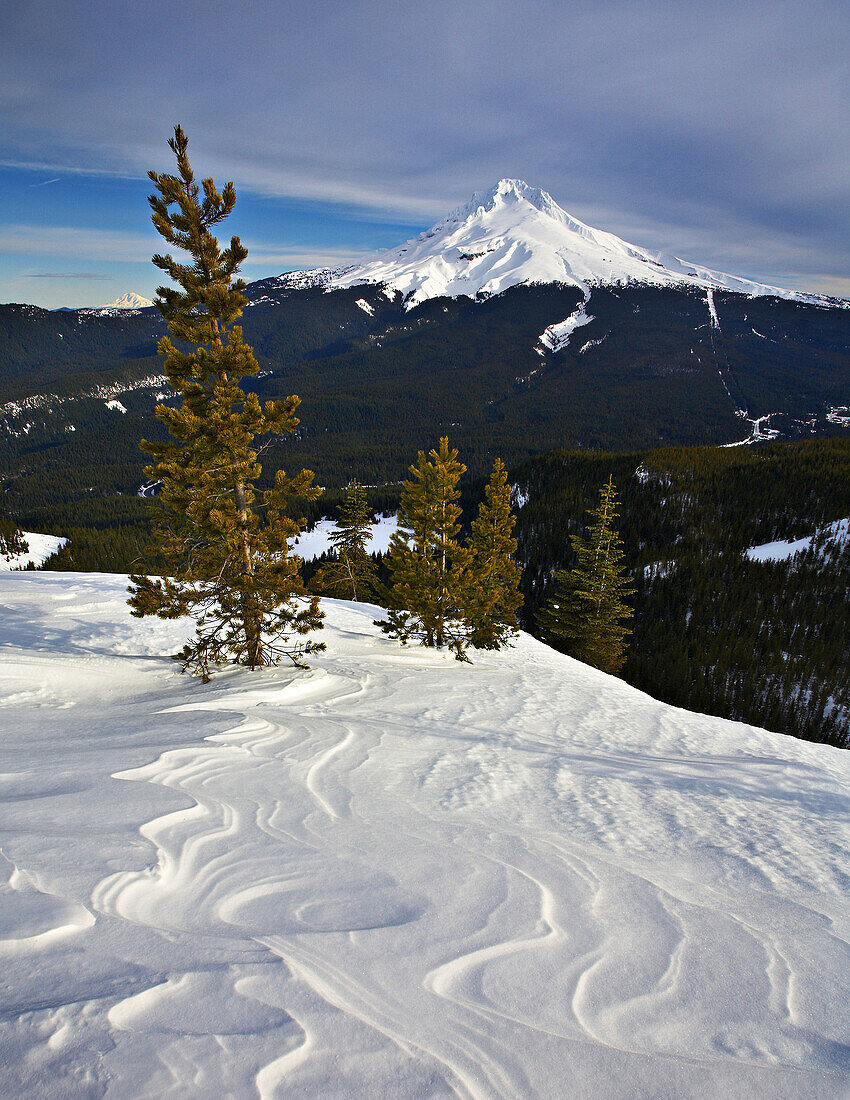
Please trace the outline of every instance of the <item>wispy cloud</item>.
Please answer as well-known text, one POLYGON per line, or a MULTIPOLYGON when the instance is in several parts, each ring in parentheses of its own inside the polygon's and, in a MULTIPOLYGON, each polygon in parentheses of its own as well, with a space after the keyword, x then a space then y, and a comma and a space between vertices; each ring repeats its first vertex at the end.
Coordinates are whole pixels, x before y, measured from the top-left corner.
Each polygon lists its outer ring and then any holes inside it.
MULTIPOLYGON (((103 230, 91 230, 68 226, 24 224, 0 225, 0 253, 62 257, 124 263, 148 263, 153 252, 162 250, 163 242, 152 230, 150 234, 103 230)), ((244 242, 249 251, 248 264, 252 268, 264 267, 263 275, 277 268, 308 268, 324 266, 340 266, 353 262, 363 255, 363 251, 339 248, 327 248, 264 242, 248 239, 244 242)), ((27 277, 66 277, 62 272, 48 272, 27 277)))
POLYGON ((90 272, 43 272, 30 274, 25 276, 26 278, 47 279, 69 279, 78 280, 83 279, 98 280, 107 279, 106 275, 90 272))
POLYGON ((267 274, 268 269, 286 268, 309 269, 320 267, 338 267, 353 263, 362 258, 364 252, 344 249, 329 249, 297 247, 282 245, 253 244, 249 241, 244 241, 249 253, 245 268, 255 268, 262 267, 267 274))
POLYGON ((77 164, 63 156, 34 160, 23 157, 0 156, 0 167, 31 172, 61 172, 62 176, 29 186, 34 187, 42 186, 48 183, 59 182, 65 176, 102 177, 131 180, 146 178, 146 173, 142 171, 134 172, 115 169, 104 164, 96 165, 77 164))

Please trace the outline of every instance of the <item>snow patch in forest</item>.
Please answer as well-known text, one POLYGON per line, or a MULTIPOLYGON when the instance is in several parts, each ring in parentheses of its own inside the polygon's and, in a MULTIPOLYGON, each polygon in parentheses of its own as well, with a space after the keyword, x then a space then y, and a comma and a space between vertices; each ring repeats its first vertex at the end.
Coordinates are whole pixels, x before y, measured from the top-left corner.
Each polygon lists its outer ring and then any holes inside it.
MULTIPOLYGON (((302 532, 292 543, 290 549, 304 560, 313 560, 331 549, 330 535, 337 529, 335 520, 325 518, 318 521, 311 530, 302 532)), ((379 516, 377 520, 372 526, 371 536, 366 548, 368 553, 386 553, 389 547, 389 541, 397 526, 396 514, 379 516)))
POLYGON ((46 534, 27 532, 23 532, 24 539, 28 546, 28 550, 21 554, 13 555, 8 559, 0 555, 0 571, 23 570, 27 568, 30 563, 37 568, 67 543, 67 538, 46 534))
POLYGON ((651 563, 643 568, 643 576, 646 581, 652 581, 665 578, 673 574, 677 566, 677 561, 663 560, 651 563))
MULTIPOLYGON (((720 445, 725 448, 729 448, 741 446, 748 446, 765 442, 778 438, 782 434, 779 430, 769 427, 769 420, 777 414, 773 413, 754 418, 749 417, 744 409, 735 411, 740 418, 747 421, 751 426, 751 432, 745 439, 720 445)), ((731 399, 731 395, 724 381, 724 386, 731 399)))
POLYGON ((586 312, 586 298, 579 308, 571 315, 563 321, 549 326, 544 331, 539 338, 539 344, 552 353, 557 353, 566 347, 574 331, 578 328, 591 322, 594 318, 586 312))
POLYGON ((711 326, 721 332, 714 296, 714 289, 710 286, 706 291, 707 303, 709 311, 711 326))
POLYGON ((766 561, 775 562, 784 561, 810 549, 815 542, 818 546, 821 556, 830 557, 845 544, 850 536, 850 518, 843 518, 822 528, 815 534, 795 540, 779 540, 746 549, 744 553, 749 560, 760 562, 766 561))

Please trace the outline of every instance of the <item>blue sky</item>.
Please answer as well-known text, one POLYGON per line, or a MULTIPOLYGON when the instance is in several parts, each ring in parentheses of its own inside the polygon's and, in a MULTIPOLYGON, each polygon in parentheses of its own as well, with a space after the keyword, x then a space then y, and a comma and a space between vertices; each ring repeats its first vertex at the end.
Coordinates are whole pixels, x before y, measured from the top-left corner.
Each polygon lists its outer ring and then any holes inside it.
POLYGON ((0 299, 52 306, 101 304, 130 289, 151 296, 158 277, 148 258, 160 245, 148 221, 146 169, 172 170, 166 139, 178 121, 188 134, 195 173, 236 182, 239 205, 223 234, 238 233, 249 248, 248 279, 296 268, 348 262, 368 251, 397 244, 504 175, 545 188, 569 213, 637 244, 776 285, 850 296, 850 6, 845 3, 715 2, 476 0, 383 3, 205 2, 27 0, 2 5, 0 22, 0 299))

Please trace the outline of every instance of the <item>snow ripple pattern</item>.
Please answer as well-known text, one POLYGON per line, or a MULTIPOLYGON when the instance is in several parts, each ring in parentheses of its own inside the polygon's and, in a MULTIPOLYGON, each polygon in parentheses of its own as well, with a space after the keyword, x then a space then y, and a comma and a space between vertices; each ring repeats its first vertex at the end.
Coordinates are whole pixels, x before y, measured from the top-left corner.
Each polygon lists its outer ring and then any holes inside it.
POLYGON ((177 676, 158 655, 181 638, 180 624, 128 622, 121 578, 9 573, 1 579, 9 656, 0 670, 0 704, 11 715, 16 765, 0 781, 16 816, 0 815, 9 886, 0 896, 0 947, 9 966, 0 1034, 5 1094, 135 1097, 563 1097, 846 1096, 850 1071, 848 1022, 848 755, 662 705, 523 636, 513 652, 477 655, 471 668, 420 649, 401 650, 372 627, 375 608, 328 601, 327 651, 310 671, 227 672, 205 687, 177 676), (49 668, 52 689, 38 693, 49 668))

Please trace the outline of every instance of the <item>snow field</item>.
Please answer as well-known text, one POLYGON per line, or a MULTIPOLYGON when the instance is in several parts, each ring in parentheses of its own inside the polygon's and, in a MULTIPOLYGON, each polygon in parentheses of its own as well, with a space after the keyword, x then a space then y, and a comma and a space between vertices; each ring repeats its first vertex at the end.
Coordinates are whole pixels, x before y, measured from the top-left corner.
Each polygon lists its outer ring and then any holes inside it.
POLYGON ((402 649, 372 626, 375 608, 327 600, 326 650, 309 670, 226 670, 206 686, 178 675, 169 657, 186 637, 187 625, 129 618, 124 577, 12 572, 0 578, 2 761, 0 935, 5 977, 0 1032, 0 1091, 9 1096, 238 1097, 844 1097, 850 1083, 847 1024, 850 804, 848 754, 663 705, 522 635, 514 650, 475 654, 470 667, 423 648, 402 649))

